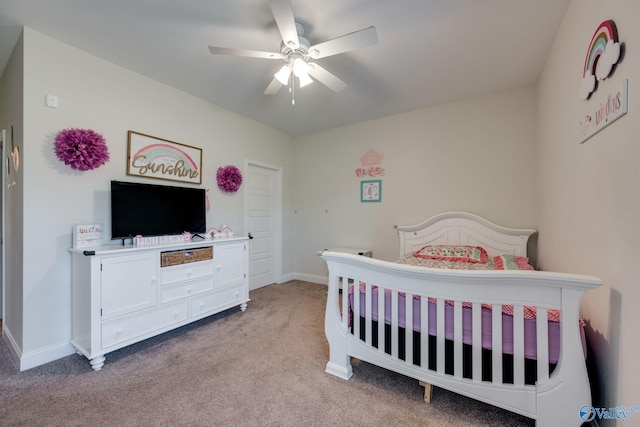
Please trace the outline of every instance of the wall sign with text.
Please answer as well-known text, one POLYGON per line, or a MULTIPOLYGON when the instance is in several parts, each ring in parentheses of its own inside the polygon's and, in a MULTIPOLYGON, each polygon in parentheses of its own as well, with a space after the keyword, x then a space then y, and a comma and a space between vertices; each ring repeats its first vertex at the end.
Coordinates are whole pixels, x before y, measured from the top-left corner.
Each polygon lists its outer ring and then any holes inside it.
POLYGON ((612 123, 619 118, 626 114, 628 110, 628 80, 624 79, 619 83, 618 87, 604 97, 596 101, 594 100, 588 105, 592 108, 585 113, 583 117, 580 121, 580 137, 579 142, 583 143, 592 136, 612 123))
POLYGON ((137 176, 200 184, 202 180, 201 172, 202 164, 202 149, 129 130, 128 135, 128 152, 127 175, 137 176))

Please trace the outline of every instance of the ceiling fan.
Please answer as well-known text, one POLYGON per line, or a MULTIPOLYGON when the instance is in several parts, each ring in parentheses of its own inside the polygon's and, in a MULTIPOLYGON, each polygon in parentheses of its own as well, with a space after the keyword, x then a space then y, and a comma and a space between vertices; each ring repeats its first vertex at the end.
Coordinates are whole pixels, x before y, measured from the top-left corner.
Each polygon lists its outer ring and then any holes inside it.
POLYGON ((285 64, 275 75, 263 94, 276 94, 283 85, 288 85, 292 91, 294 84, 294 77, 298 77, 300 88, 313 82, 311 76, 335 92, 339 92, 348 86, 345 82, 313 61, 322 58, 343 53, 367 46, 375 45, 378 41, 376 30, 374 26, 350 33, 331 40, 313 45, 305 38, 305 26, 295 21, 291 0, 268 0, 282 39, 280 52, 272 52, 209 46, 211 54, 219 54, 269 59, 284 60, 285 64))

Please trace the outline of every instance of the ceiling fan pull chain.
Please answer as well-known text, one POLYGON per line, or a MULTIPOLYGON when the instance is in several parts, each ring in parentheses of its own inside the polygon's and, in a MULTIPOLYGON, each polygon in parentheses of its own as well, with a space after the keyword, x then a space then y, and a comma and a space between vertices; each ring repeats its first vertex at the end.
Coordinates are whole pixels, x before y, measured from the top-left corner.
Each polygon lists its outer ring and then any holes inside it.
POLYGON ((293 77, 293 72, 290 77, 290 91, 292 95, 292 105, 295 105, 295 81, 293 77))

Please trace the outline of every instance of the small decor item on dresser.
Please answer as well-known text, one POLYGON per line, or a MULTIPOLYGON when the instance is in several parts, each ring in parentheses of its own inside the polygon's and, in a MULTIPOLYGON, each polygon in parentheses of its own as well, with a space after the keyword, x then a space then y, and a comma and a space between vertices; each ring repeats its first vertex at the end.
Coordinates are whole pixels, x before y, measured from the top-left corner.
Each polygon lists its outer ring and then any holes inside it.
POLYGON ((82 171, 91 170, 99 167, 106 163, 109 159, 109 154, 104 137, 100 134, 90 129, 83 129, 71 128, 60 131, 55 139, 55 153, 58 158, 73 169, 82 171))
POLYGON ((87 225, 76 225, 73 229, 73 248, 81 248, 101 246, 103 242, 103 236, 102 225, 98 224, 91 224, 87 225))
POLYGON ((224 167, 219 167, 217 171, 217 183, 220 189, 225 192, 232 193, 236 192, 240 188, 243 179, 241 171, 237 167, 232 165, 229 165, 224 167))
POLYGON ((230 226, 225 225, 221 225, 220 228, 211 227, 207 232, 208 233, 206 234, 212 238, 218 238, 233 237, 234 235, 233 231, 230 226))

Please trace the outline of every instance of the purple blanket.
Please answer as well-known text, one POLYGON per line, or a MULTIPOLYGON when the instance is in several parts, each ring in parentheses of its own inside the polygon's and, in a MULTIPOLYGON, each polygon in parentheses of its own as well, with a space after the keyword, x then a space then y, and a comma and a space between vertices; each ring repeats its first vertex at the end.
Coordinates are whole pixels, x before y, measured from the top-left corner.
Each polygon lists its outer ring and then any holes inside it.
MULTIPOLYGON (((536 360, 536 345, 537 337, 535 320, 524 318, 524 349, 526 358, 536 360)), ((560 348, 560 326, 559 322, 548 321, 549 353, 549 363, 558 363, 560 348)), ((502 351, 506 354, 513 354, 513 317, 503 312, 502 317, 502 351)), ((490 308, 482 307, 482 347, 490 350, 492 346, 492 314, 490 308)), ((472 345, 472 310, 468 307, 463 307, 463 343, 472 345)), ((445 338, 453 340, 454 336, 453 323, 454 309, 453 305, 445 305, 445 338)), ((437 336, 436 304, 429 301, 428 333, 433 336, 437 336)), ((412 326, 414 331, 420 332, 421 318, 420 302, 419 298, 413 298, 413 317, 412 326)), ((406 328, 405 295, 398 293, 398 321, 400 327, 406 328)), ((385 292, 385 323, 391 324, 391 297, 389 292, 385 292)), ((372 319, 378 321, 377 309, 378 305, 377 291, 373 291, 372 296, 372 319)), ((364 317, 366 314, 365 297, 364 293, 360 293, 360 316, 364 317)), ((353 310, 353 286, 349 286, 349 306, 353 310)), ((584 329, 581 325, 580 329, 583 351, 586 356, 584 329)))

